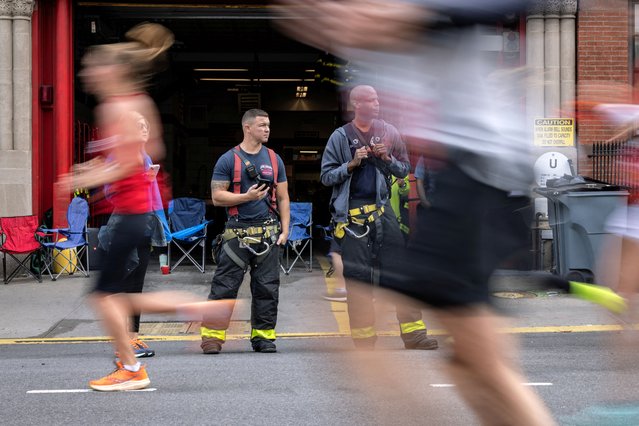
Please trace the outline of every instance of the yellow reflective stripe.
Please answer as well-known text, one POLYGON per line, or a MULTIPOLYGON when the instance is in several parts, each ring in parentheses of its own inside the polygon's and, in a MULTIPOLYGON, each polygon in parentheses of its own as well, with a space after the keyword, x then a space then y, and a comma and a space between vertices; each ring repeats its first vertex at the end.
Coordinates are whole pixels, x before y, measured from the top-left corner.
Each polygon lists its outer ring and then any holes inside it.
POLYGON ((202 337, 220 339, 223 343, 226 339, 226 330, 217 330, 209 329, 205 327, 201 326, 203 327, 200 327, 200 334, 202 337))
POLYGON ((251 335, 251 339, 256 338, 261 338, 265 339, 274 340, 276 339, 276 334, 274 329, 263 330, 253 329, 252 330, 251 335))
POLYGON ((410 232, 410 228, 408 226, 401 223, 400 224, 400 230, 403 232, 408 234, 410 232))
POLYGON ((351 337, 354 339, 361 339, 368 338, 376 336, 376 332, 374 327, 372 325, 371 327, 359 328, 352 328, 351 331, 351 337))
POLYGON ((400 325, 400 329, 402 334, 406 334, 417 331, 422 330, 426 330, 426 327, 422 319, 418 321, 406 323, 401 323, 400 325))

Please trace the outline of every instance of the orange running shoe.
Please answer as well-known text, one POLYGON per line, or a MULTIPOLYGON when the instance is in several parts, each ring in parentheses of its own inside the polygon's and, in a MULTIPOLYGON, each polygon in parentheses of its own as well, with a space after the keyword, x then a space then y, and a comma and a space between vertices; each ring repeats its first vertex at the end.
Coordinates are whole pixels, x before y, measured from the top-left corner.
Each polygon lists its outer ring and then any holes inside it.
POLYGON ((144 365, 141 365, 139 371, 135 372, 132 372, 124 368, 121 362, 116 362, 117 368, 110 374, 100 379, 89 382, 89 386, 93 389, 99 391, 117 391, 136 390, 146 388, 150 383, 146 370, 144 365))

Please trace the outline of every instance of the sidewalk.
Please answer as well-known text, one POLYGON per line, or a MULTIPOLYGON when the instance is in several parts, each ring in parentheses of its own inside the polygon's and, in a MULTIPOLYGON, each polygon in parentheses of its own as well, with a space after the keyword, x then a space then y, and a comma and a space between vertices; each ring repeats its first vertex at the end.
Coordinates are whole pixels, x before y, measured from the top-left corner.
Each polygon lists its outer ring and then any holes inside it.
MULTIPOLYGON (((86 291, 91 288, 93 277, 87 278, 81 275, 60 276, 56 282, 44 276, 42 284, 28 278, 17 278, 8 285, 0 285, 0 339, 43 338, 94 338, 104 336, 104 332, 85 298, 86 291)), ((494 290, 499 297, 495 298, 498 309, 513 318, 513 325, 517 327, 564 327, 615 324, 614 320, 603 309, 565 295, 543 292, 534 294, 534 276, 525 272, 498 271, 494 279, 494 290)), ((294 336, 309 337, 327 335, 348 335, 348 322, 346 304, 324 301, 321 296, 326 289, 327 283, 320 263, 326 267, 327 259, 321 256, 315 256, 312 273, 297 265, 289 275, 281 275, 280 301, 277 331, 280 337, 294 336)), ((180 266, 171 274, 162 276, 158 263, 152 263, 149 267, 144 291, 179 290, 194 293, 204 300, 208 295, 214 266, 208 264, 205 275, 190 265, 180 266)), ((200 324, 178 322, 170 315, 143 315, 141 331, 145 335, 197 337, 200 324)), ((250 332, 250 304, 235 311, 229 335, 243 337, 250 332)), ((398 333, 393 306, 378 304, 378 329, 383 333, 398 333)), ((439 328, 432 318, 432 314, 425 310, 425 319, 430 330, 439 328)), ((247 275, 240 291, 240 297, 250 297, 247 275)))

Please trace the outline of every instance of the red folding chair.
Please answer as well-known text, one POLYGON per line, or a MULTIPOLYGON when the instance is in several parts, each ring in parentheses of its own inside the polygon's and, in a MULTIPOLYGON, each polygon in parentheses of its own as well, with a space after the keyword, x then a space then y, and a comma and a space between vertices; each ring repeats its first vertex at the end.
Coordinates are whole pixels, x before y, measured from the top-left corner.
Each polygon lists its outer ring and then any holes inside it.
POLYGON ((36 275, 31 270, 28 263, 41 249, 41 245, 36 238, 36 233, 38 226, 38 220, 37 216, 19 216, 17 217, 8 217, 0 218, 0 242, 1 240, 0 250, 3 254, 3 273, 4 283, 8 284, 12 279, 16 277, 21 270, 25 271, 39 282, 42 282, 41 274, 36 275), (16 268, 7 276, 7 269, 6 260, 7 254, 17 262, 16 268), (27 255, 23 260, 18 259, 15 255, 27 255))

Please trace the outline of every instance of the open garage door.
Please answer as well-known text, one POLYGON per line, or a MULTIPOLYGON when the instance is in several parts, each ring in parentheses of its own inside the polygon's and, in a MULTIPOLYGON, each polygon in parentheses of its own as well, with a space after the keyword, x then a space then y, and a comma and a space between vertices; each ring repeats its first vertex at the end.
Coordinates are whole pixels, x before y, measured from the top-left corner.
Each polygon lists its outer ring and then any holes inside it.
MULTIPOLYGON (((76 69, 85 50, 90 45, 122 41, 125 32, 138 23, 148 21, 160 23, 174 32, 177 41, 170 51, 166 70, 156 76, 149 90, 160 108, 168 154, 165 166, 172 178, 174 196, 191 196, 210 200, 210 179, 215 162, 220 155, 241 140, 240 117, 249 108, 262 108, 271 115, 272 129, 269 145, 281 154, 287 166, 291 199, 303 201, 313 201, 325 211, 328 207, 327 191, 318 183, 321 153, 330 134, 343 121, 342 104, 335 69, 344 63, 322 52, 288 38, 277 30, 271 10, 262 2, 244 2, 243 6, 210 2, 178 6, 144 2, 127 3, 79 2, 75 11, 76 69)), ((96 101, 83 92, 80 83, 76 80, 76 121, 85 127, 91 123, 91 113, 96 101)), ((81 161, 83 141, 77 140, 76 158, 81 161)), ((328 223, 328 212, 324 215, 318 210, 317 223, 328 223)), ((93 136, 89 133, 79 139, 93 136)))

